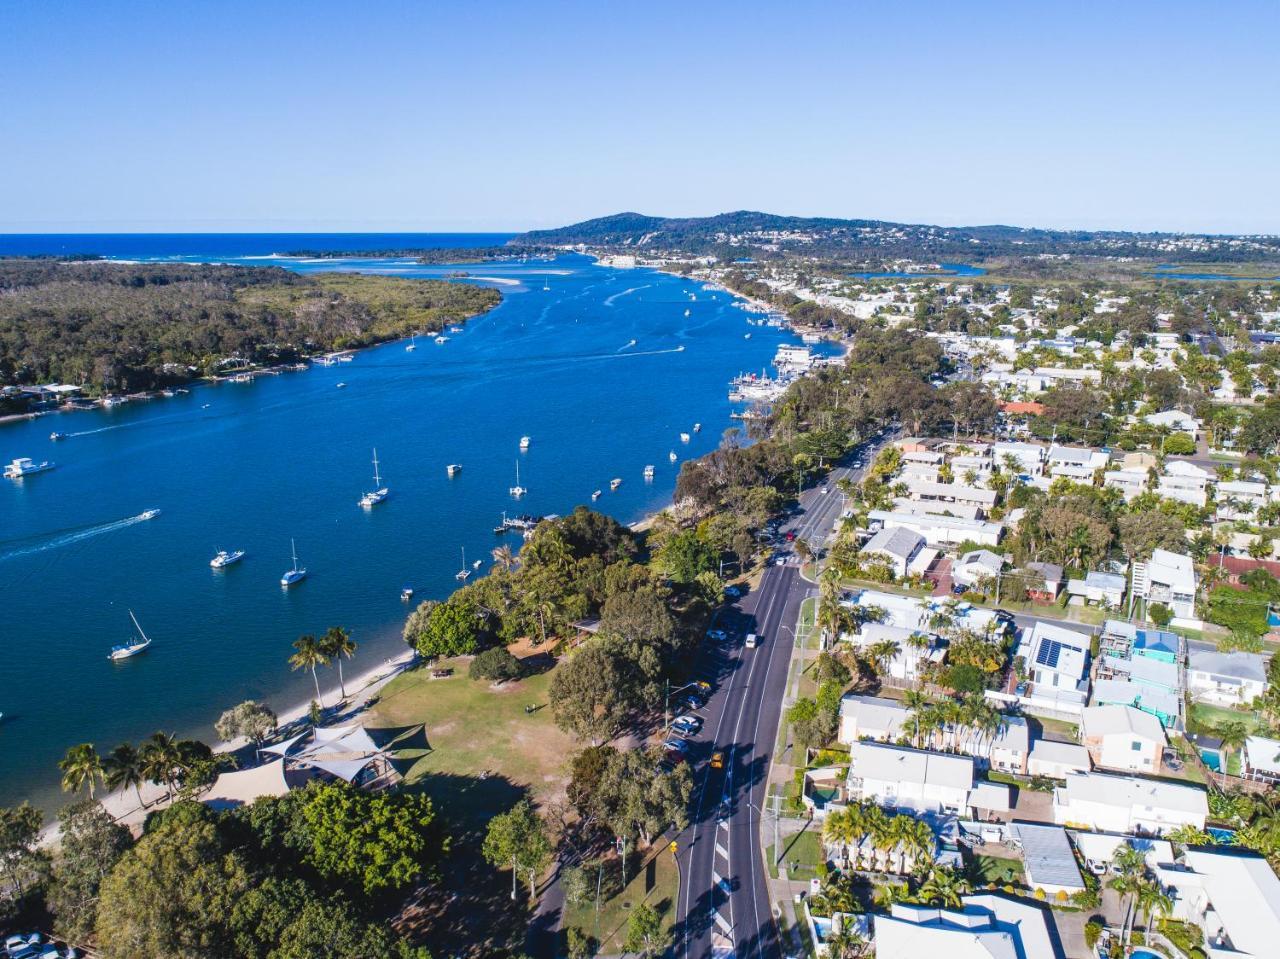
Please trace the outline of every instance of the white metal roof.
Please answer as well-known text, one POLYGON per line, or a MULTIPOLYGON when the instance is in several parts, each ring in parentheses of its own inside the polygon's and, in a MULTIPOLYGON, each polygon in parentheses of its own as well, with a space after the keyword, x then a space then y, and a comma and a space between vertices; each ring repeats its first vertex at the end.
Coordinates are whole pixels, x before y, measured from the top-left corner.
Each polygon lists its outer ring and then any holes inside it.
POLYGON ((966 756, 944 754, 872 743, 861 742, 851 745, 851 773, 857 777, 884 782, 906 782, 967 790, 973 785, 973 760, 966 756))
POLYGON ((1031 887, 1060 887, 1080 889, 1084 888, 1084 883, 1065 829, 1056 825, 1016 822, 1011 825, 1011 833, 1022 845, 1028 882, 1031 887))
POLYGON ((1280 948, 1280 881, 1264 859, 1255 855, 1244 855, 1189 847, 1184 855, 1187 865, 1204 878, 1204 887, 1236 951, 1259 959, 1275 956, 1280 948))

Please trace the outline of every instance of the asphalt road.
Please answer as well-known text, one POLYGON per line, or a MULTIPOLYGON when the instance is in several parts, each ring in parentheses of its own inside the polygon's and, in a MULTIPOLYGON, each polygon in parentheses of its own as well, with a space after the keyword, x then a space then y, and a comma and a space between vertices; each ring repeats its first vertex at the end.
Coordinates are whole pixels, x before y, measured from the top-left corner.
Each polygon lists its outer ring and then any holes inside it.
MULTIPOLYGON (((677 914, 676 954, 684 959, 732 955, 741 959, 782 956, 783 949, 767 886, 764 848, 770 841, 771 812, 766 812, 767 779, 773 756, 801 601, 816 590, 800 576, 793 558, 785 565, 767 566, 758 587, 728 609, 717 624, 730 634, 727 642, 706 644, 699 676, 713 683, 713 692, 699 715, 704 721, 690 751, 695 785, 690 824, 677 838, 677 859, 681 877, 677 914), (760 640, 755 650, 744 647, 744 636, 754 632, 760 640), (724 768, 713 769, 709 760, 715 751, 724 755, 724 768)), ((843 497, 834 484, 842 478, 858 479, 862 470, 841 466, 829 474, 825 486, 804 492, 798 510, 781 528, 816 548, 822 545, 843 508, 843 497)))

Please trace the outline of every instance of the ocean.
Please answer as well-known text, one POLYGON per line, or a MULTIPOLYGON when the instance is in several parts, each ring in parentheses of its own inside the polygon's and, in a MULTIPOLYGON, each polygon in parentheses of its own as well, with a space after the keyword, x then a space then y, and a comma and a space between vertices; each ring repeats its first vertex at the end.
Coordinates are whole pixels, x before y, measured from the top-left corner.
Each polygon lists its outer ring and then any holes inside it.
MULTIPOLYGON (((0 695, 0 806, 29 798, 51 810, 61 801, 56 763, 71 744, 88 741, 105 751, 161 730, 209 739, 219 711, 251 697, 282 711, 312 698, 311 677, 286 666, 294 638, 345 625, 361 648, 345 672, 352 677, 403 651, 401 587, 413 586, 415 601, 448 596, 463 560, 488 566, 495 545, 521 541, 492 532, 504 513, 563 514, 584 503, 629 523, 670 502, 680 462, 713 449, 732 422, 726 384, 738 372, 766 368, 780 343, 797 341, 792 333, 747 324, 751 315, 731 295, 655 271, 606 269, 580 255, 460 267, 503 293, 502 304, 441 344, 421 337, 412 352, 400 341, 359 352, 353 362, 258 378, 247 384, 197 385, 186 395, 0 426, 0 462, 23 456, 56 461, 54 471, 0 484, 0 631, 6 645, 0 695), (108 662, 109 647, 132 636, 131 609, 154 643, 145 654, 121 663, 108 662), (373 448, 391 496, 370 511, 356 503, 373 484, 373 448), (309 577, 287 592, 278 582, 291 563, 291 539, 309 577), (219 573, 208 564, 217 549, 245 549, 244 561, 219 573), (528 494, 521 502, 509 497, 517 465, 528 494), (458 477, 445 475, 449 463, 462 464, 458 477)), ((33 247, 14 237, 0 237, 1 252, 99 252, 119 258, 198 259, 253 263, 282 250, 488 245, 507 237, 430 235, 290 236, 44 237, 33 247)), ((269 261, 299 271, 351 269, 408 277, 440 277, 452 270, 400 260, 289 260, 269 261)))

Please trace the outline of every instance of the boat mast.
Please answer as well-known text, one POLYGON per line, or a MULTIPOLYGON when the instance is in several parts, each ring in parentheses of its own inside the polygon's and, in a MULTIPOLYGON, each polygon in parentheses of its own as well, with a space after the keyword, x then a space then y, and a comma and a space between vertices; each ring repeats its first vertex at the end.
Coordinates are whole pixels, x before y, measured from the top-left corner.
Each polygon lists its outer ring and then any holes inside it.
POLYGON ((380 488, 380 479, 378 467, 379 467, 376 451, 374 447, 373 454, 373 464, 375 468, 375 489, 380 488))
POLYGON ((296 571, 298 567, 296 552, 296 541, 291 537, 291 546, 293 565, 293 571, 296 571))
POLYGON ((149 639, 138 622, 135 616, 130 608, 129 614, 133 622, 139 633, 145 641, 149 642, 149 639))

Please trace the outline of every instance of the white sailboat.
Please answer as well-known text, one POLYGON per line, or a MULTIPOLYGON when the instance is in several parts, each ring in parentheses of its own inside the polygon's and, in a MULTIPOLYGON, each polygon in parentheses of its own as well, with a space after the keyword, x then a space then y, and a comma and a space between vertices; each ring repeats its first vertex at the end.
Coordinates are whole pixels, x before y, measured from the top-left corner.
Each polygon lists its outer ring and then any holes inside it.
POLYGON ((520 437, 519 445, 519 449, 523 451, 529 449, 531 442, 531 438, 527 435, 520 437))
POLYGON ((299 582, 307 576, 307 569, 299 567, 296 551, 296 542, 291 538, 292 564, 292 568, 283 575, 280 582, 282 587, 287 588, 299 582))
POLYGON ((406 351, 412 351, 416 350, 416 334, 411 334, 411 340, 410 344, 406 345, 405 348, 406 351))
POLYGON ((142 629, 133 613, 129 609, 129 614, 141 639, 131 639, 128 643, 113 646, 109 655, 109 659, 115 661, 126 659, 139 654, 146 650, 152 642, 142 629))
POLYGON ((517 460, 516 465, 516 484, 509 488, 509 492, 511 496, 518 499, 526 494, 529 491, 520 484, 519 463, 517 460))
POLYGON ((359 500, 359 506, 366 508, 370 508, 384 501, 389 494, 389 489, 381 484, 379 472, 379 465, 375 448, 373 452, 373 458, 375 486, 374 490, 364 493, 359 500))
POLYGON ((544 278, 544 283, 543 292, 549 292, 550 290, 549 282, 549 278, 544 278))
POLYGON ((465 581, 471 575, 471 571, 467 566, 465 555, 465 547, 461 547, 462 564, 459 570, 455 575, 455 579, 466 582, 465 581))

